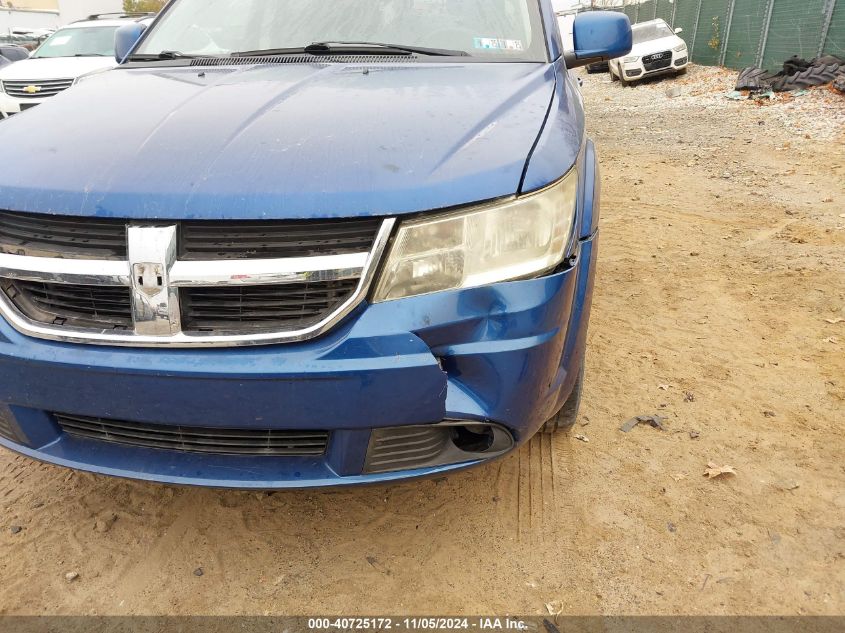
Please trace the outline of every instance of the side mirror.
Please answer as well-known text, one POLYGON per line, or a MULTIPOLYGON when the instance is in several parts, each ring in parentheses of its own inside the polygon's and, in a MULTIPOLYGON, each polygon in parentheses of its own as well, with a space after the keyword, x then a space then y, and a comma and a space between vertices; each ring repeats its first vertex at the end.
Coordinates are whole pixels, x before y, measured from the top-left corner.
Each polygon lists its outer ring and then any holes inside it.
POLYGON ((674 29, 674 33, 677 34, 679 34, 683 32, 683 28, 682 27, 678 27, 674 29))
POLYGON ((133 49, 147 28, 146 24, 135 22, 125 25, 117 29, 115 33, 115 58, 118 63, 122 63, 133 49))
POLYGON ((602 62, 626 55, 631 51, 633 44, 633 36, 629 18, 624 13, 608 11, 595 11, 578 14, 573 20, 571 16, 562 18, 559 22, 563 43, 564 59, 568 68, 574 68, 597 62, 602 62))

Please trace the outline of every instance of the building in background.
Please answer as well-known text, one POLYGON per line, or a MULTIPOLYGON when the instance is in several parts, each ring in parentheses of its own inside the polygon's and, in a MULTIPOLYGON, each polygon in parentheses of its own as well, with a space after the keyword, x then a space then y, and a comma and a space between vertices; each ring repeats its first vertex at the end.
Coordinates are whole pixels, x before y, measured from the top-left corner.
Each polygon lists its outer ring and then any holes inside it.
POLYGON ((8 35, 13 32, 30 31, 38 31, 48 29, 56 29, 61 23, 57 0, 0 0, 0 36, 8 35))
POLYGON ((70 22, 82 19, 94 14, 123 12, 123 0, 57 0, 61 23, 66 24, 70 22))
POLYGON ((93 14, 113 12, 120 12, 123 8, 123 0, 0 0, 0 34, 7 34, 14 31, 36 31, 48 29, 53 30, 70 22, 81 19, 93 14))

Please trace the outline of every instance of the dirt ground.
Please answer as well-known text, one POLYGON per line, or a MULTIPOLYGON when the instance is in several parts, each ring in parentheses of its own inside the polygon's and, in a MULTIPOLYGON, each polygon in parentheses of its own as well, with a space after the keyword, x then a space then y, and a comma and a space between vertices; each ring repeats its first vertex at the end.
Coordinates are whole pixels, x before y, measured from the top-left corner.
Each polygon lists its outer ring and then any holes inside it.
POLYGON ((519 453, 483 467, 439 480, 334 492, 244 493, 166 487, 79 474, 0 452, 0 614, 545 614, 548 610, 582 614, 845 614, 845 125, 845 98, 820 92, 763 106, 726 100, 732 74, 694 68, 687 77, 623 88, 604 75, 583 75, 590 127, 600 151, 604 177, 600 264, 591 329, 582 421, 570 435, 536 438, 519 453), (642 426, 623 434, 618 426, 633 415, 666 415, 665 432, 642 426), (702 476, 708 463, 733 466, 737 474, 711 480, 702 476), (682 94, 671 99, 665 91, 673 86, 682 94))

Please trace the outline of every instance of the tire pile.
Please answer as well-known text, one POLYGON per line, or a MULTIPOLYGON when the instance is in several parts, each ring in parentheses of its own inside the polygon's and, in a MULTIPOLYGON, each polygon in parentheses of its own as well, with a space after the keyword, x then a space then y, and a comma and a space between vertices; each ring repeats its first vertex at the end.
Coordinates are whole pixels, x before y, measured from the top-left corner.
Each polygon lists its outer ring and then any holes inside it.
POLYGON ((749 67, 742 70, 739 75, 736 86, 736 90, 765 91, 784 92, 831 84, 838 90, 845 92, 845 60, 835 56, 827 55, 808 61, 794 56, 784 62, 782 70, 776 73, 771 73, 761 68, 749 67))

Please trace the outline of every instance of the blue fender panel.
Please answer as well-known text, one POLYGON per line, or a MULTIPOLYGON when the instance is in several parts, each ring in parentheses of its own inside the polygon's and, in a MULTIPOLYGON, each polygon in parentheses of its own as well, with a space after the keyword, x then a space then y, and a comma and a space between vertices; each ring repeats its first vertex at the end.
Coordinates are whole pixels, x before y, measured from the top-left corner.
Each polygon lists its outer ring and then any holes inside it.
POLYGON ((580 155, 585 138, 585 118, 582 97, 571 76, 566 70, 561 59, 554 64, 556 80, 555 90, 546 123, 529 159, 521 187, 523 193, 539 190, 558 180, 571 169, 580 155))

